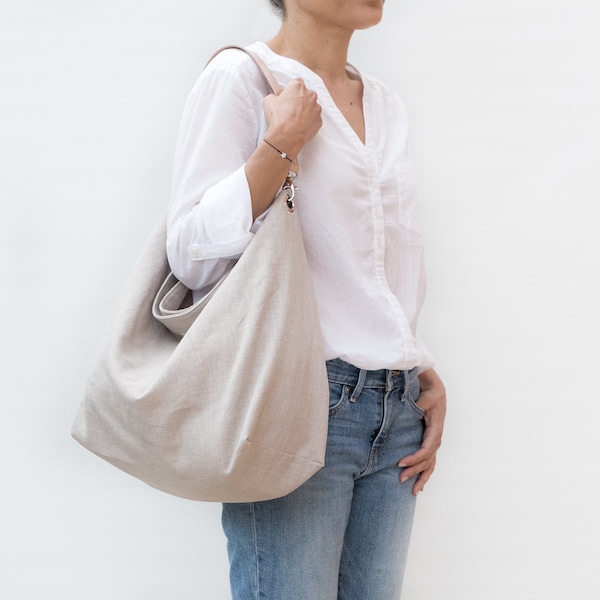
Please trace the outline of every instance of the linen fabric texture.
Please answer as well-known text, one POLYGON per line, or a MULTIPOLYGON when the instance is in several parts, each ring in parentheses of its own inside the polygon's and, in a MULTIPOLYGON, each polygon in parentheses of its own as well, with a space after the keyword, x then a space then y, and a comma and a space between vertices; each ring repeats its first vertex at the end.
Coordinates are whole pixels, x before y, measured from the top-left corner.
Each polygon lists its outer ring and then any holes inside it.
POLYGON ((328 416, 328 386, 321 331, 297 213, 288 211, 286 191, 279 192, 260 229, 232 269, 225 275, 209 296, 192 308, 179 305, 189 293, 170 271, 166 255, 166 215, 147 242, 126 285, 119 308, 103 340, 71 433, 82 445, 120 469, 165 492, 194 500, 229 502, 259 501, 284 496, 307 480, 324 465, 328 416))

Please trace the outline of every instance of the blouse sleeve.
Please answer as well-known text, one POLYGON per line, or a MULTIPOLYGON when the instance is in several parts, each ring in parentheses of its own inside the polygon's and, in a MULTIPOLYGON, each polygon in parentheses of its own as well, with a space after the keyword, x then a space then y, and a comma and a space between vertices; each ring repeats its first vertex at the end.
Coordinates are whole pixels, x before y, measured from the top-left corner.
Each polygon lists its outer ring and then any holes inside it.
POLYGON ((260 135, 266 126, 262 112, 262 98, 269 91, 254 63, 240 51, 229 50, 222 53, 206 67, 187 100, 180 127, 173 169, 173 183, 167 230, 167 254, 171 269, 178 279, 191 289, 199 290, 218 280, 244 251, 260 224, 260 219, 253 224, 250 192, 244 169, 245 162, 255 149, 260 135))

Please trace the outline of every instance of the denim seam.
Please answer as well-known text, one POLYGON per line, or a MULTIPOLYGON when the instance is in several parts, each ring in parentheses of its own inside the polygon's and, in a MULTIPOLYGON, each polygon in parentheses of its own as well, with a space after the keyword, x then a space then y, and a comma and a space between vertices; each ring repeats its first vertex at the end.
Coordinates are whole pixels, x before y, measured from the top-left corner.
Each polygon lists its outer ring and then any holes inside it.
POLYGON ((258 537, 256 523, 256 516, 255 503, 251 503, 252 518, 253 536, 254 544, 255 566, 255 588, 256 592, 255 596, 256 600, 260 600, 260 571, 259 558, 258 541, 258 537))
POLYGON ((388 435, 392 418, 390 415, 391 405, 392 404, 389 400, 390 394, 394 391, 395 387, 386 391, 382 403, 382 407, 383 413, 380 428, 371 445, 367 465, 358 478, 368 475, 371 471, 378 457, 384 450, 388 442, 388 435), (377 448, 375 447, 377 439, 379 439, 385 429, 386 434, 383 438, 381 445, 377 448))
MULTIPOLYGON (((414 376, 408 379, 408 375, 406 378, 394 384, 390 387, 386 381, 374 384, 367 381, 365 381, 361 387, 361 389, 381 389, 389 391, 391 390, 405 387, 414 381, 414 376)), ((358 380, 355 378, 338 378, 334 376, 329 376, 327 382, 340 385, 358 386, 358 380)))

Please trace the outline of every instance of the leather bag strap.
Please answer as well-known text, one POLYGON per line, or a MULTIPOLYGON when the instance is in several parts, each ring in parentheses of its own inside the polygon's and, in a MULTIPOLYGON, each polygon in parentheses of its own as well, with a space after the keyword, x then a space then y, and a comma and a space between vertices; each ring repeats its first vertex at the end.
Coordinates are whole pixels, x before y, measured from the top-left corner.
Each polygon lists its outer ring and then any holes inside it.
POLYGON ((237 49, 247 54, 255 63, 257 65, 274 94, 278 95, 283 89, 281 85, 277 81, 270 70, 261 58, 259 57, 253 52, 243 47, 234 45, 229 45, 221 48, 212 55, 207 62, 208 65, 220 52, 229 49, 237 49))

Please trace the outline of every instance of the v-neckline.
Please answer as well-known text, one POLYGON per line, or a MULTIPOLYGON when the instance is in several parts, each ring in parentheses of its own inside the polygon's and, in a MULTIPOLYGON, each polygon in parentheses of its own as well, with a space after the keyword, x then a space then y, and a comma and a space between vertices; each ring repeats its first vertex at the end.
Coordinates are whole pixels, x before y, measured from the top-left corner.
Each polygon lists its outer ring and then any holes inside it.
POLYGON ((324 95, 319 95, 319 100, 322 104, 325 99, 347 132, 350 139, 355 146, 359 147, 360 151, 364 152, 369 145, 371 136, 369 134, 370 129, 368 115, 369 106, 368 89, 364 78, 358 69, 350 63, 347 63, 346 70, 352 71, 359 79, 362 84, 362 111, 365 137, 364 142, 356 131, 352 126, 333 98, 326 84, 320 76, 302 63, 294 59, 275 53, 265 42, 257 42, 264 47, 269 54, 281 63, 287 62, 296 66, 296 70, 301 70, 303 74, 302 78, 320 87, 324 95))

